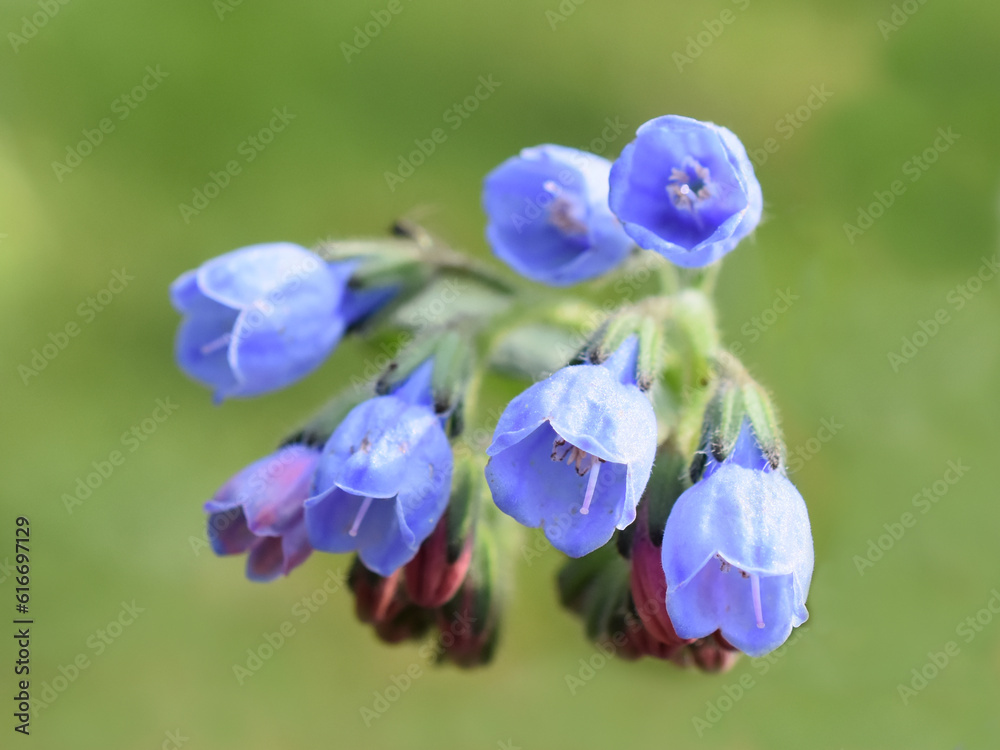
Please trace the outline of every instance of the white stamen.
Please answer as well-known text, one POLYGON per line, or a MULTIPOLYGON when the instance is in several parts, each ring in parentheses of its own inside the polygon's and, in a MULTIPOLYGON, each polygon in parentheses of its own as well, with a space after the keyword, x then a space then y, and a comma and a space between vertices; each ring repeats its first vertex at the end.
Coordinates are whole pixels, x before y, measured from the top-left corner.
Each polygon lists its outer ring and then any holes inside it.
POLYGON ((200 351, 202 355, 208 355, 221 348, 228 346, 228 345, 232 338, 231 332, 227 332, 217 338, 201 346, 200 351))
POLYGON ((348 533, 353 537, 357 536, 359 528, 370 506, 373 501, 373 497, 365 497, 359 510, 355 518, 352 526, 348 533))
POLYGON ((585 515, 589 513, 589 509, 593 496, 600 468, 602 462, 595 457, 591 457, 591 462, 590 475, 583 505, 580 510, 581 515, 585 515))
POLYGON ((764 628, 765 624, 763 620, 762 608, 760 592, 760 585, 759 576, 755 574, 750 574, 753 600, 756 622, 758 628, 764 628))

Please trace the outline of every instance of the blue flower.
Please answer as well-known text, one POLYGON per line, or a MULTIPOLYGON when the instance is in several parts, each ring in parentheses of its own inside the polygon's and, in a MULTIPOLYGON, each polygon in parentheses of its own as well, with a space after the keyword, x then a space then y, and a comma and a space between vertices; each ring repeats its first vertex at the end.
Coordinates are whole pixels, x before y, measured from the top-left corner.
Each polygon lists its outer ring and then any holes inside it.
POLYGON ((598 276, 612 269, 625 259, 634 245, 608 207, 608 180, 610 162, 593 154, 557 145, 544 145, 523 150, 519 156, 508 159, 485 177, 483 203, 488 217, 487 238, 495 254, 524 277, 554 286, 565 286, 598 276))
POLYGON ((654 119, 640 126, 634 141, 627 145, 611 169, 609 203, 630 237, 641 247, 658 252, 678 266, 701 267, 717 260, 736 247, 739 241, 755 229, 762 216, 762 193, 751 163, 741 142, 730 130, 714 124, 672 115, 654 119))
POLYGON ((490 459, 485 472, 497 507, 527 527, 543 527, 546 536, 554 546, 573 557, 580 557, 606 544, 616 528, 625 529, 635 518, 636 506, 649 477, 656 449, 657 425, 653 406, 635 382, 637 338, 632 335, 605 363, 568 366, 522 393, 510 402, 500 419, 487 452, 490 459))
POLYGON ((678 635, 684 638, 704 638, 719 629, 728 643, 756 658, 778 648, 808 616, 805 606, 814 564, 812 536, 806 506, 799 492, 781 472, 771 468, 748 424, 745 420, 733 452, 722 464, 710 460, 703 479, 683 493, 674 506, 666 524, 662 546, 662 561, 667 583, 666 608, 678 635))
POLYGON ((311 542, 316 549, 331 552, 357 551, 366 568, 387 577, 415 556, 421 543, 430 535, 448 506, 453 463, 452 452, 440 420, 431 407, 430 382, 432 363, 428 360, 392 394, 367 400, 353 409, 326 442, 314 486, 314 496, 306 501, 306 520, 311 542))
POLYGON ((345 264, 330 266, 312 252, 288 242, 249 246, 209 260, 199 268, 182 274, 170 287, 173 304, 184 315, 175 346, 179 366, 189 376, 214 388, 216 400, 238 396, 252 396, 282 388, 304 377, 322 363, 336 347, 348 323, 341 307, 350 273, 345 264))
POLYGON ((248 551, 247 577, 256 581, 269 581, 281 574, 287 574, 306 559, 312 551, 305 526, 303 504, 310 494, 314 474, 319 462, 319 452, 300 445, 291 445, 248 466, 228 481, 203 508, 210 514, 208 522, 208 536, 213 549, 217 555, 241 554, 248 551))

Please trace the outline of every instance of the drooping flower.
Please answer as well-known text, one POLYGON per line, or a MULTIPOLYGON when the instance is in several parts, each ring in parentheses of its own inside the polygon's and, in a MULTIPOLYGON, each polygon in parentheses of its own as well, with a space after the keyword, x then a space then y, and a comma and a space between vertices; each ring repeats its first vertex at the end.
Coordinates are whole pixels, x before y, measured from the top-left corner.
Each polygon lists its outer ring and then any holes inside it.
POLYGON ((527 527, 543 527, 546 536, 554 546, 572 557, 581 557, 607 543, 616 528, 625 528, 634 520, 636 506, 649 477, 656 449, 657 421, 651 402, 635 382, 638 339, 632 335, 602 364, 582 364, 563 368, 544 381, 537 383, 512 400, 499 420, 490 448, 486 476, 497 507, 527 527))
POLYGON ((182 274, 170 287, 172 304, 184 315, 176 340, 176 355, 179 366, 190 377, 214 388, 216 399, 251 396, 283 388, 307 375, 326 359, 338 343, 348 322, 341 307, 350 272, 342 264, 328 265, 319 256, 291 242, 248 246, 209 260, 200 267, 182 274))
POLYGON ((608 207, 608 177, 611 166, 609 161, 593 154, 557 145, 543 145, 525 149, 496 168, 484 179, 483 205, 488 217, 487 238, 496 255, 524 277, 554 286, 565 286, 598 276, 614 268, 626 257, 633 245, 608 207))
POLYGON ((701 480, 682 494, 674 506, 667 521, 662 546, 662 560, 667 585, 666 608, 677 634, 684 638, 703 638, 718 630, 726 641, 751 656, 762 656, 778 647, 809 617, 805 605, 815 560, 808 513, 801 495, 780 470, 773 469, 756 440, 749 422, 745 420, 732 453, 722 464, 710 459, 701 480))
POLYGON ((316 476, 313 495, 306 503, 306 519, 311 542, 316 549, 331 552, 357 551, 366 568, 388 577, 414 557, 421 543, 430 535, 447 507, 453 463, 452 452, 439 418, 431 406, 431 360, 419 367, 394 393, 365 401, 350 412, 326 443, 316 476))
POLYGON ((611 169, 609 201, 612 210, 622 222, 626 233, 641 247, 658 252, 678 266, 701 267, 717 260, 730 251, 759 224, 762 212, 762 193, 746 150, 735 134, 721 126, 680 116, 669 115, 650 120, 638 129, 635 140, 627 145, 611 169))
POLYGON ((319 462, 320 452, 300 445, 290 445, 248 466, 228 481, 203 508, 209 513, 208 534, 213 550, 219 555, 248 553, 246 577, 256 581, 269 581, 282 574, 286 575, 312 552, 305 526, 303 503, 309 496, 315 471, 319 462))

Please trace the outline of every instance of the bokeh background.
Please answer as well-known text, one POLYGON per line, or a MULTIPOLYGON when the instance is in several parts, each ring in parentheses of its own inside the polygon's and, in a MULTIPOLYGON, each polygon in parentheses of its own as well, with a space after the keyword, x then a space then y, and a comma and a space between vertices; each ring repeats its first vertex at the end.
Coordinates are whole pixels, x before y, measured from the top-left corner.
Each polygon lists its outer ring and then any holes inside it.
MULTIPOLYGON (((89 663, 33 720, 31 738, 14 737, 9 700, 0 744, 45 747, 160 747, 571 748, 642 747, 986 748, 1000 737, 1000 617, 988 613, 969 643, 955 631, 1000 588, 997 443, 1000 277, 985 281, 958 306, 956 294, 998 251, 1000 6, 984 0, 830 3, 788 0, 479 2, 400 0, 399 13, 355 55, 342 49, 388 2, 202 2, 7 0, 0 10, 0 367, 1 564, 13 560, 14 517, 26 514, 32 527, 33 690, 37 698, 82 653, 89 663), (776 147, 756 168, 765 194, 767 223, 725 263, 717 295, 726 342, 744 345, 744 360, 777 397, 790 447, 808 457, 793 477, 809 503, 817 554, 808 628, 767 669, 746 659, 724 676, 687 673, 657 662, 609 663, 573 695, 565 683, 595 651, 553 597, 557 552, 511 563, 515 593, 501 650, 491 668, 469 673, 422 664, 416 646, 384 647, 353 619, 349 595, 335 594, 259 671, 239 685, 232 670, 347 558, 316 555, 289 578, 261 587, 243 579, 241 559, 218 560, 204 548, 201 504, 231 473, 263 454, 378 351, 355 341, 299 386, 263 399, 215 405, 172 364, 172 340, 178 320, 165 295, 172 278, 209 257, 254 242, 380 234, 395 216, 412 215, 469 252, 488 259, 478 195, 484 173, 524 146, 550 141, 585 148, 616 118, 627 127, 606 148, 613 158, 643 121, 668 112, 725 123, 752 149, 776 147), (449 136, 412 176, 390 190, 384 175, 437 126, 449 136), (905 704, 898 688, 951 640, 961 652, 905 704), (64 495, 116 449, 126 458, 82 504, 67 508, 64 495), (242 172, 187 222, 179 208, 234 158, 242 172), (369 727, 360 713, 414 662, 423 674, 369 727), (900 179, 906 190, 863 234, 849 238, 844 226, 900 179), (105 117, 114 129, 68 174, 54 167, 105 117), (480 75, 501 85, 455 130, 444 115, 475 91, 480 75), (72 321, 80 332, 34 376, 18 369, 72 321), (295 117, 250 163, 242 143, 270 123, 274 107, 295 117), (908 510, 918 519, 870 568, 856 562, 908 510), (921 515, 913 497, 943 479, 950 460, 970 468, 921 515), (902 364, 889 361, 942 308, 949 319, 902 364), (124 434, 152 415, 160 398, 180 407, 135 445, 124 434), (134 278, 94 314, 79 312, 121 271, 134 278), (107 627, 132 602, 143 610, 127 628, 107 627), (133 110, 120 98, 145 80, 153 85, 133 110), (787 313, 769 315, 780 291, 797 296, 787 313), (754 685, 735 701, 724 700, 747 673, 754 685), (816 441, 824 419, 841 425, 831 440, 816 441), (911 160, 929 148, 934 159, 924 171, 911 160), (809 108, 813 87, 828 92, 820 107, 809 108), (960 136, 943 151, 938 128, 960 136)), ((12 638, 1 651, 4 696, 14 690, 12 638)), ((3 618, 13 611, 13 577, 0 570, 3 618)))

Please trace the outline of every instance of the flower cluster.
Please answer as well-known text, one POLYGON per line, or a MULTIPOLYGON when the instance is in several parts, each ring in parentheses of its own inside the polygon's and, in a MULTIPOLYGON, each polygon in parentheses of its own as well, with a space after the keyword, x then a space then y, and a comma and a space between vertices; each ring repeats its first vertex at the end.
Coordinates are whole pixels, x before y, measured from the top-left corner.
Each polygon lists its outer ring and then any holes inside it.
POLYGON ((350 581, 358 618, 389 643, 436 633, 431 654, 465 668, 490 661, 501 629, 504 598, 523 527, 539 529, 545 543, 569 557, 558 577, 562 603, 581 617, 590 638, 627 659, 649 656, 710 671, 727 670, 741 652, 757 657, 779 647, 804 620, 813 567, 812 537, 805 502, 786 476, 782 439, 770 396, 720 344, 710 293, 715 270, 692 274, 677 270, 714 264, 754 230, 761 219, 762 193, 742 144, 726 127, 669 115, 645 123, 615 161, 555 144, 525 149, 487 174, 483 190, 487 240, 498 258, 527 280, 561 288, 600 277, 616 282, 653 258, 656 284, 639 288, 618 306, 594 305, 592 288, 540 297, 528 284, 462 255, 420 227, 399 221, 391 238, 331 242, 310 250, 285 242, 233 250, 179 276, 169 293, 182 318, 175 349, 182 371, 214 390, 216 402, 283 389, 321 367, 347 335, 371 340, 390 332, 406 343, 368 386, 358 378, 269 454, 236 474, 205 505, 211 546, 218 555, 246 555, 246 576, 268 582, 302 565, 313 552, 354 555, 350 581), (535 380, 505 405, 491 433, 485 428, 491 370, 535 380))

